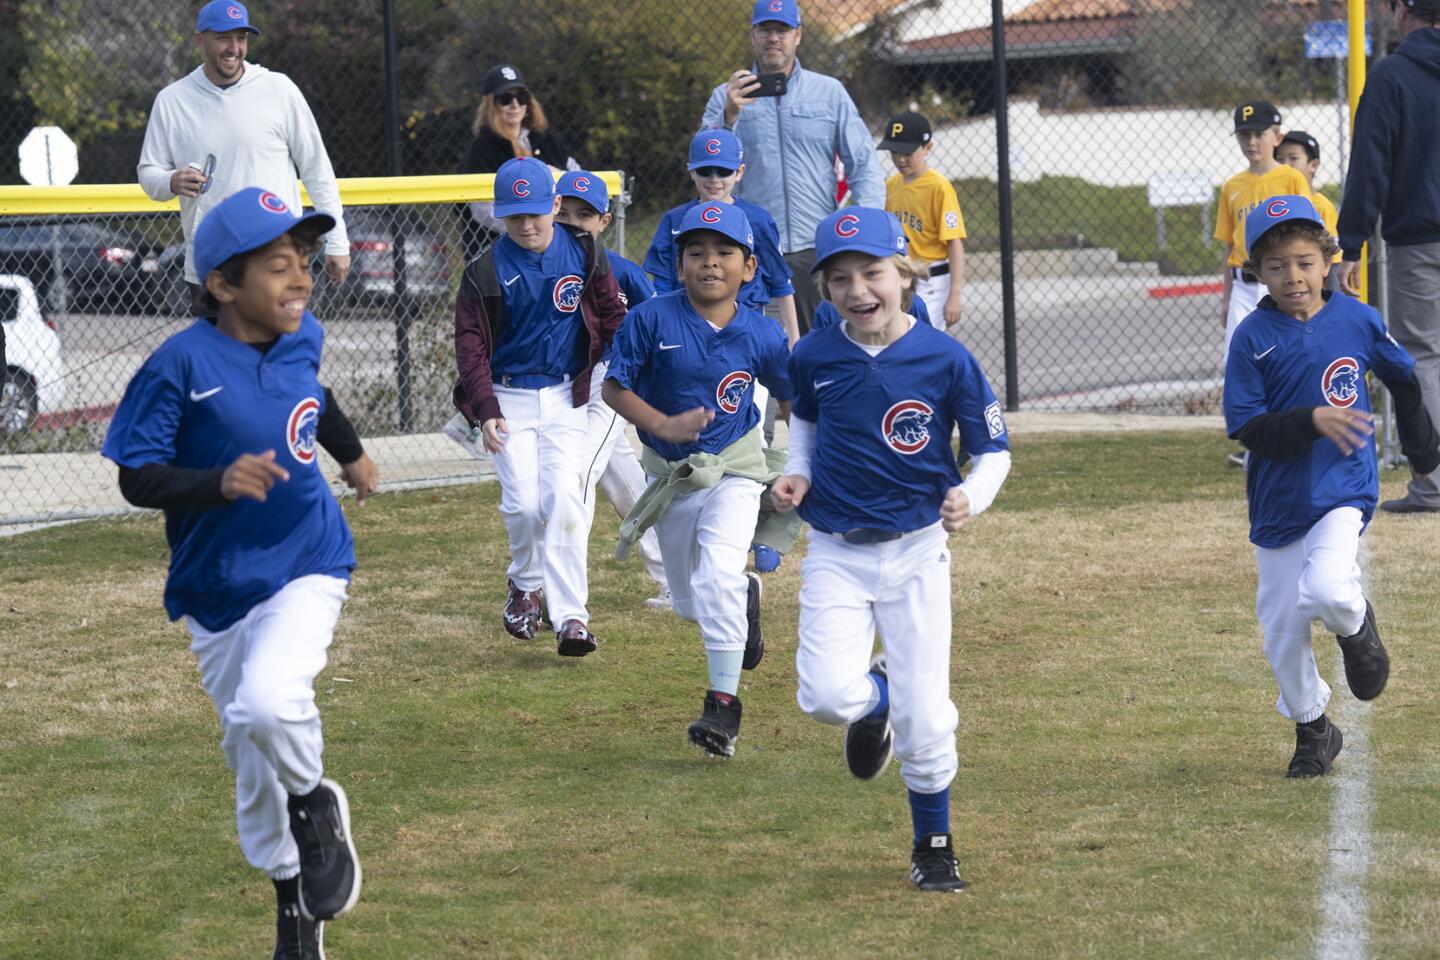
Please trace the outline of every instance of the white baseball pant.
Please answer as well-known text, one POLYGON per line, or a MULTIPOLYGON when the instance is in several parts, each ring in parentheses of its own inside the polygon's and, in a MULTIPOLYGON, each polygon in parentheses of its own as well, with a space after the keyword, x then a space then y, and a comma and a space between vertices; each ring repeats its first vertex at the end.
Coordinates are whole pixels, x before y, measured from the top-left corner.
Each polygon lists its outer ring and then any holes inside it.
POLYGON ((1354 507, 1341 507, 1327 513, 1301 538, 1281 548, 1256 548, 1258 579, 1256 610, 1264 634, 1264 650, 1279 688, 1277 708, 1281 715, 1298 723, 1315 721, 1324 711, 1331 692, 1317 668, 1311 645, 1311 622, 1318 618, 1329 632, 1350 637, 1364 625, 1365 603, 1356 556, 1362 528, 1362 513, 1354 507))
POLYGON ((1257 282, 1248 282, 1233 273, 1235 268, 1226 267, 1232 271, 1231 294, 1227 310, 1224 339, 1224 352, 1221 369, 1223 371, 1228 360, 1228 353, 1234 333, 1240 322, 1256 309, 1260 300, 1269 292, 1265 286, 1257 282))
POLYGON ((288 794, 307 794, 318 785, 323 772, 321 723, 312 684, 324 665, 335 625, 346 597, 346 580, 324 575, 309 575, 290 582, 275 595, 251 608, 244 618, 223 631, 210 632, 188 617, 185 621, 192 637, 191 652, 197 657, 201 683, 217 709, 223 733, 222 750, 236 778, 236 822, 241 848, 248 862, 275 879, 287 879, 300 873, 298 850, 289 830, 288 794))
POLYGON ((550 621, 557 631, 570 618, 589 624, 587 552, 592 509, 586 503, 585 476, 589 450, 587 407, 572 407, 572 384, 565 383, 539 389, 494 386, 508 430, 503 451, 491 458, 501 486, 500 512, 506 525, 512 559, 506 574, 519 590, 530 591, 544 587, 550 621))
POLYGON ((942 331, 946 330, 944 307, 950 291, 951 278, 948 273, 937 276, 917 278, 914 283, 914 295, 918 297, 925 303, 932 326, 942 331))
MULTIPOLYGON (((595 502, 592 490, 596 482, 622 519, 647 487, 646 477, 626 434, 626 423, 603 400, 601 391, 608 364, 596 364, 592 375, 590 401, 586 411, 591 454, 587 462, 587 478, 584 493, 592 521, 595 502)), ((638 544, 638 552, 649 576, 664 589, 667 582, 654 529, 645 531, 638 544)))
POLYGON ((930 795, 946 788, 955 777, 958 762, 955 735, 959 717, 950 696, 951 599, 950 554, 947 535, 939 522, 886 543, 853 546, 838 536, 811 530, 803 564, 796 663, 798 676, 797 704, 809 715, 826 724, 845 725, 865 717, 878 703, 878 694, 867 676, 877 626, 886 658, 894 749, 907 788, 930 795))
POLYGON ((704 648, 715 651, 744 650, 748 632, 746 608, 748 585, 744 570, 758 515, 762 484, 742 477, 726 476, 713 487, 677 495, 654 525, 676 614, 699 625, 704 648))

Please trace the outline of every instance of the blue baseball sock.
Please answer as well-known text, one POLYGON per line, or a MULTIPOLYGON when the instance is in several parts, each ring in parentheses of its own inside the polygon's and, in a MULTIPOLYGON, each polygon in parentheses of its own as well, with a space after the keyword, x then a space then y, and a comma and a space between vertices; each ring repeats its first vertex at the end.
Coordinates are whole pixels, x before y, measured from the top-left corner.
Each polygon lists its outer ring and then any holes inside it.
POLYGON ((888 683, 886 679, 878 674, 872 672, 866 675, 876 688, 879 699, 877 705, 866 715, 867 719, 879 716, 888 710, 889 704, 888 683))
POLYGON ((949 808, 949 786, 936 793, 922 793, 912 790, 907 791, 911 808, 915 842, 918 843, 926 834, 946 834, 950 833, 949 808))
POLYGON ((710 684, 709 689, 718 692, 734 695, 738 692, 738 688, 744 655, 744 649, 719 651, 707 649, 706 653, 709 671, 710 684))

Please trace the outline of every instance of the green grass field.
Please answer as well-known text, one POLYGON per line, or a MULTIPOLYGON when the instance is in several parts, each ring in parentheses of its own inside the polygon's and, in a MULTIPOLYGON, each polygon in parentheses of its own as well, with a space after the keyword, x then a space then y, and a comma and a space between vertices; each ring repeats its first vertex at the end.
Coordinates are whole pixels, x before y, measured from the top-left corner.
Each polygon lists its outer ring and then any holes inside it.
MULTIPOLYGON (((1337 780, 1291 783, 1282 776, 1293 742, 1259 646, 1241 474, 1225 467, 1223 437, 1187 433, 1094 436, 1019 436, 1014 471, 995 508, 956 537, 954 697, 961 715, 954 823, 962 870, 973 885, 964 895, 922 895, 908 886, 909 816, 897 771, 863 784, 845 774, 840 731, 808 720, 793 703, 797 557, 766 581, 767 660, 742 685, 746 724, 733 762, 706 761, 684 739, 704 692, 704 660, 694 626, 638 607, 650 588, 639 566, 610 559, 615 520, 607 510, 592 544, 592 610, 602 649, 583 661, 561 661, 548 641, 514 642, 499 627, 507 555, 494 485, 380 496, 351 516, 361 563, 318 694, 325 726, 327 769, 350 793, 367 886, 356 912, 326 929, 331 958, 620 957, 1313 958, 1337 780)), ((0 956, 32 958, 256 958, 270 955, 274 902, 269 883, 244 863, 234 836, 232 784, 219 748, 217 717, 198 685, 183 628, 166 622, 159 603, 166 557, 161 524, 154 520, 76 525, 0 541, 0 956)), ((1337 688, 1340 717, 1368 715, 1373 819, 1365 894, 1371 956, 1433 958, 1440 921, 1440 821, 1438 817, 1435 519, 1385 517, 1366 536, 1378 616, 1396 663, 1389 690, 1367 711, 1337 688)), ((1316 631, 1323 673, 1334 676, 1334 641, 1316 631)))

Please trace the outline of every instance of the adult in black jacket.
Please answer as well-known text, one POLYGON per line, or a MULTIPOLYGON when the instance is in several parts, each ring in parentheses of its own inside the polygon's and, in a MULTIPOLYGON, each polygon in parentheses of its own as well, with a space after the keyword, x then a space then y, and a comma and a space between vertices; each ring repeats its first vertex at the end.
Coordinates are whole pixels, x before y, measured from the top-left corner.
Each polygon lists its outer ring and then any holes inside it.
MULTIPOLYGON (((481 90, 483 98, 477 110, 472 129, 474 134, 461 165, 461 173, 495 174, 504 162, 515 157, 535 156, 557 171, 581 169, 565 144, 549 127, 543 108, 516 68, 506 63, 489 68, 482 79, 481 90)), ((464 205, 461 212, 464 250, 468 262, 481 255, 504 230, 493 215, 493 204, 477 202, 464 205)))
MULTIPOLYGON (((1402 40, 1395 50, 1370 71, 1355 117, 1352 155, 1337 227, 1344 258, 1339 271, 1341 289, 1357 296, 1356 275, 1362 244, 1371 237, 1378 217, 1388 246, 1390 302, 1389 329, 1395 340, 1413 356, 1423 403, 1433 422, 1440 423, 1440 0, 1397 0, 1395 17, 1402 40)), ((1440 485, 1433 479, 1413 475, 1405 497, 1380 503, 1381 509, 1393 513, 1440 513, 1440 485)))

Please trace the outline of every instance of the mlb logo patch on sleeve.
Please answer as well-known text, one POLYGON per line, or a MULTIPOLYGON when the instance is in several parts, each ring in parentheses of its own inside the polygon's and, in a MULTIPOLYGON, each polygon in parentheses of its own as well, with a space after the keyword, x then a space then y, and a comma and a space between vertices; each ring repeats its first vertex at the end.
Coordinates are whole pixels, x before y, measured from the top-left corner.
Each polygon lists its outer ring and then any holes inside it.
POLYGON ((954 229, 958 227, 958 214, 952 211, 945 214, 945 223, 947 228, 954 229))
POLYGON ((996 401, 987 406, 984 411, 985 419, 990 437, 994 439, 999 437, 1007 431, 999 403, 996 401))

